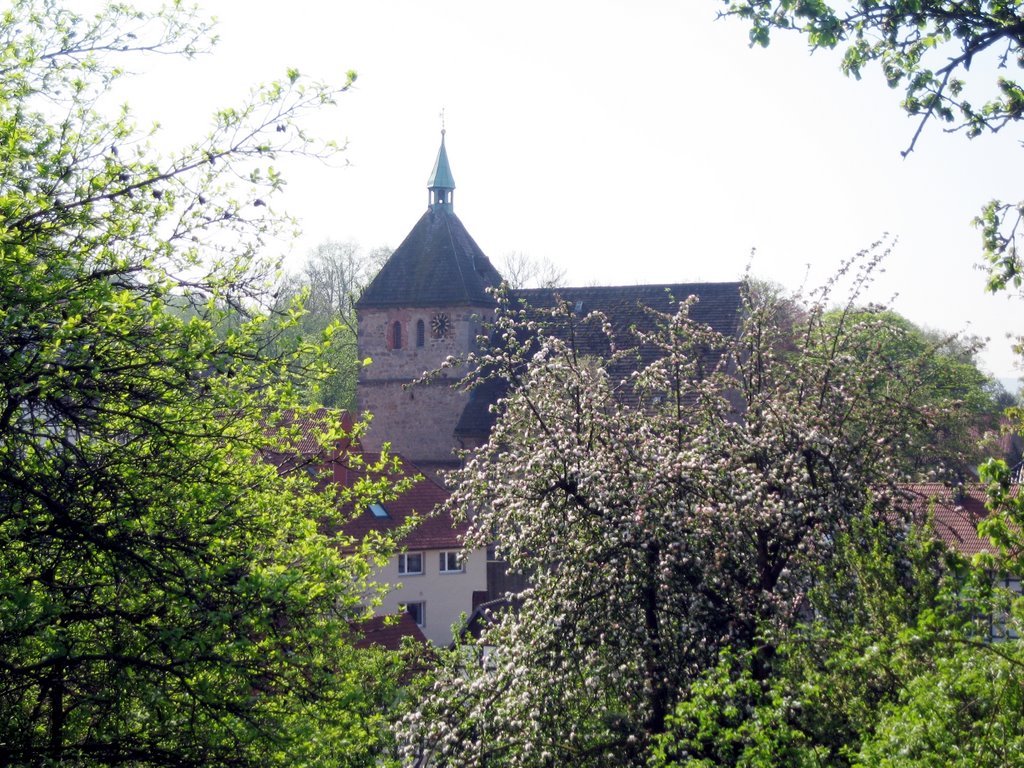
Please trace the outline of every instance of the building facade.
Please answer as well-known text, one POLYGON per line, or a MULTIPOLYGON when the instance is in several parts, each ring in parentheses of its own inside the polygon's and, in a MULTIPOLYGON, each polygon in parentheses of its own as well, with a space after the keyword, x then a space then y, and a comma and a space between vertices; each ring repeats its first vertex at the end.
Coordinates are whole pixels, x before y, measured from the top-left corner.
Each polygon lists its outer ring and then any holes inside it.
MULTIPOLYGON (((420 521, 400 542, 401 550, 383 565, 374 568, 371 580, 387 588, 375 611, 379 616, 408 612, 424 637, 437 645, 446 646, 453 640, 452 627, 459 624, 486 596, 487 581, 485 549, 463 550, 463 539, 468 523, 454 524, 450 516, 438 508, 447 500, 448 492, 420 471, 415 464, 400 456, 402 475, 408 478, 421 477, 395 499, 370 504, 366 509, 356 510, 342 528, 343 533, 358 539, 374 534, 386 535, 417 517, 420 521)), ((359 474, 348 474, 340 482, 355 482, 359 474)), ((378 456, 367 453, 366 462, 373 463, 378 456)))
MULTIPOLYGON (((503 279, 454 213, 454 184, 442 130, 441 146, 428 183, 428 208, 356 303, 359 357, 373 361, 362 369, 357 391, 358 410, 374 415, 370 431, 362 442, 373 451, 388 443, 433 478, 443 482, 444 470, 459 466, 458 450, 476 447, 487 440, 494 418, 492 406, 505 391, 502 382, 491 380, 468 393, 453 387, 466 371, 456 364, 421 382, 427 372, 438 370, 447 359, 461 359, 477 349, 477 340, 493 317, 497 305, 489 290, 498 287, 503 279)), ((726 334, 738 331, 742 305, 741 282, 615 286, 565 287, 510 291, 510 298, 540 309, 567 302, 579 316, 598 311, 604 314, 618 341, 634 337, 634 332, 653 330, 657 313, 675 313, 681 300, 697 297, 689 316, 726 334)), ((504 563, 492 557, 487 561, 487 600, 498 599, 525 586, 522 577, 509 575, 504 563)), ((608 357, 607 339, 599 333, 574 339, 580 352, 593 357, 608 357)), ((657 349, 637 348, 634 367, 650 361, 657 349)), ((624 379, 632 369, 608 371, 624 379)))
MULTIPOLYGON (((479 445, 488 435, 493 417, 490 407, 502 393, 501 384, 488 384, 469 394, 451 387, 466 372, 461 367, 450 367, 424 383, 413 384, 428 372, 438 369, 448 357, 461 358, 477 348, 477 339, 493 316, 496 303, 488 291, 502 284, 501 276, 455 214, 453 204, 455 186, 442 131, 442 142, 428 184, 428 208, 356 303, 359 356, 373 362, 362 369, 357 396, 360 411, 373 413, 372 430, 363 443, 372 450, 387 442, 433 476, 440 477, 439 471, 459 465, 454 451, 479 445)), ((737 331, 742 304, 740 282, 614 286, 565 287, 510 291, 510 298, 537 307, 551 307, 557 302, 568 302, 580 316, 598 310, 606 316, 618 340, 629 338, 632 329, 649 330, 655 321, 651 312, 675 312, 679 302, 691 296, 698 298, 690 317, 727 334, 737 331)), ((607 356, 603 338, 583 339, 581 351, 588 355, 607 356)), ((650 358, 641 348, 638 361, 650 358)))

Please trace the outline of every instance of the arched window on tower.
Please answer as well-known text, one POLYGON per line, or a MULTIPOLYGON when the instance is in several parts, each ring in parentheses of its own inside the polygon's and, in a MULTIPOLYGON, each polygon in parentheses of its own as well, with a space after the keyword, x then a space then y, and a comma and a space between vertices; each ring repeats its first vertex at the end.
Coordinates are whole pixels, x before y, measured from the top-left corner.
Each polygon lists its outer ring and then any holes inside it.
POLYGON ((392 326, 392 349, 402 349, 402 333, 401 322, 395 321, 392 326))
POLYGON ((423 320, 419 319, 416 324, 416 347, 422 347, 425 345, 425 324, 423 320))

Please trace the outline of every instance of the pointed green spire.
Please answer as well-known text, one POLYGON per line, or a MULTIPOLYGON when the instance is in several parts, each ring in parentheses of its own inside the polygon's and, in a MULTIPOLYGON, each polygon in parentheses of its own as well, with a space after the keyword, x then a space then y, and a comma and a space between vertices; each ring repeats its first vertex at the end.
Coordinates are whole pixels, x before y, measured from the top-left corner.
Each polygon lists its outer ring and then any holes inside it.
POLYGON ((444 205, 451 205, 455 183, 450 168, 445 145, 445 131, 442 127, 441 136, 441 144, 433 170, 428 180, 429 200, 431 208, 444 205))

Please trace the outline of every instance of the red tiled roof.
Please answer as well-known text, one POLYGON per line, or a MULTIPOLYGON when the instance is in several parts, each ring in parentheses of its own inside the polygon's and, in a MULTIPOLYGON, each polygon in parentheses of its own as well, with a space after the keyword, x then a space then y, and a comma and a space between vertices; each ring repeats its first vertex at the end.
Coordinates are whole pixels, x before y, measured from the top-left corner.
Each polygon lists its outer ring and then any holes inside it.
MULTIPOLYGON (((340 427, 346 436, 352 434, 354 423, 352 415, 348 412, 321 407, 297 420, 292 412, 286 412, 274 428, 287 429, 297 427, 298 437, 286 450, 264 451, 264 459, 279 468, 282 474, 315 465, 337 467, 343 466, 343 457, 351 443, 359 450, 359 440, 348 437, 338 441, 334 446, 323 445, 322 436, 331 428, 340 427)), ((268 423, 266 427, 269 433, 273 431, 268 423)))
POLYGON ((395 622, 394 617, 376 616, 358 624, 355 628, 362 636, 355 643, 356 648, 368 648, 372 646, 378 646, 390 651, 399 650, 403 637, 411 637, 419 643, 426 644, 426 639, 410 614, 403 611, 395 622))
MULTIPOLYGON (((371 531, 386 532, 403 525, 412 515, 423 518, 419 525, 401 542, 409 550, 426 549, 457 549, 462 547, 462 538, 468 528, 468 522, 456 526, 448 513, 431 514, 436 506, 448 500, 449 492, 428 477, 423 477, 396 499, 382 503, 389 516, 385 518, 376 517, 369 509, 365 509, 342 526, 342 532, 357 539, 365 537, 371 531)), ((412 463, 400 457, 402 476, 408 477, 421 474, 419 469, 412 463)), ((379 454, 363 453, 365 460, 369 465, 379 459, 379 454)))
MULTIPOLYGON (((432 514, 437 506, 448 499, 448 491, 428 477, 423 477, 397 498, 382 503, 389 516, 385 518, 376 517, 367 508, 341 526, 341 533, 360 539, 372 531, 385 533, 403 525, 413 516, 424 518, 401 543, 410 550, 427 549, 459 549, 462 545, 462 538, 468 528, 468 522, 455 527, 449 513, 432 514)), ((269 454, 264 457, 284 472, 299 470, 310 462, 324 470, 318 474, 320 486, 325 487, 332 482, 350 486, 366 474, 363 466, 371 466, 380 460, 380 453, 359 452, 362 462, 351 462, 348 457, 360 450, 358 442, 352 449, 342 441, 333 450, 321 449, 318 434, 331 425, 332 420, 347 432, 351 432, 353 420, 349 413, 322 408, 297 422, 301 436, 296 444, 296 454, 269 454)), ((422 474, 421 470, 411 462, 399 456, 400 472, 389 479, 393 481, 422 474)))
POLYGON ((944 542, 968 557, 981 552, 995 553, 995 549, 987 539, 977 536, 977 524, 990 514, 985 506, 986 494, 985 487, 977 482, 953 489, 938 483, 909 485, 906 489, 907 494, 906 505, 916 522, 923 522, 930 514, 936 535, 944 542))
POLYGON ((299 421, 298 425, 301 435, 295 447, 299 453, 306 456, 316 454, 321 450, 320 436, 328 427, 339 425, 347 433, 351 433, 353 426, 353 417, 346 411, 339 411, 326 408, 319 408, 315 413, 299 421))

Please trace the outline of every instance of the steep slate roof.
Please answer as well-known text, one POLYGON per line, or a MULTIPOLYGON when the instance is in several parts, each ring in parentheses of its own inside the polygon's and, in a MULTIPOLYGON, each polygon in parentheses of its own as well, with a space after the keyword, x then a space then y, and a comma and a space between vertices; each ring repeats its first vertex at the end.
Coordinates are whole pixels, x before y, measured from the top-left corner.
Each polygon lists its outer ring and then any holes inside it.
POLYGON ((506 382, 496 379, 489 379, 470 391, 470 398, 461 415, 454 430, 455 437, 486 439, 494 425, 496 416, 491 410, 491 406, 506 394, 508 388, 506 382))
MULTIPOLYGON (((432 480, 425 477, 396 499, 382 504, 388 515, 387 519, 376 517, 369 509, 365 509, 344 524, 341 529, 344 534, 360 539, 372 531, 387 532, 402 525, 411 517, 415 515, 425 519, 401 542, 408 550, 435 549, 461 549, 462 538, 469 526, 467 522, 456 526, 448 514, 431 514, 436 506, 447 500, 449 492, 432 480)), ((402 474, 408 478, 422 473, 409 460, 401 459, 402 474)), ((364 457, 367 463, 373 463, 380 457, 376 454, 365 453, 364 457)), ((356 482, 356 473, 350 473, 350 482, 356 482)))
MULTIPOLYGON (((690 308, 690 319, 726 335, 734 335, 738 330, 742 305, 741 282, 721 283, 690 283, 623 286, 599 286, 517 290, 511 293, 511 298, 533 307, 545 309, 555 307, 557 302, 567 302, 579 318, 597 310, 607 317, 617 344, 623 344, 630 339, 631 329, 653 331, 657 322, 648 309, 660 313, 675 313, 680 303, 693 295, 698 302, 690 308)), ((604 333, 590 323, 574 330, 577 349, 584 354, 604 356, 609 353, 604 333)), ((659 354, 656 350, 640 348, 638 367, 652 363, 659 354)))
POLYGON ((621 335, 632 325, 649 329, 653 326, 644 308, 648 308, 661 312, 675 312, 680 302, 693 295, 699 300, 689 315, 696 321, 710 326, 723 333, 734 334, 738 327, 742 282, 702 283, 651 284, 614 286, 563 287, 513 290, 509 293, 512 300, 521 300, 534 307, 547 308, 555 306, 556 301, 568 302, 578 308, 577 315, 599 310, 608 316, 614 331, 621 335))
MULTIPOLYGON (((690 316, 694 321, 711 327, 722 334, 733 335, 738 332, 742 307, 742 283, 738 282, 574 287, 517 290, 509 292, 512 302, 522 301, 531 307, 547 309, 556 306, 556 302, 567 302, 579 318, 597 310, 607 317, 617 344, 626 347, 633 328, 642 331, 652 331, 657 321, 647 310, 673 314, 681 301, 693 296, 699 300, 690 308, 690 316)), ((503 383, 491 380, 474 389, 455 429, 456 436, 481 438, 489 434, 495 420, 489 407, 506 392, 503 383)), ((574 340, 580 353, 605 358, 610 352, 605 336, 595 324, 589 323, 574 328, 574 340)), ((608 374, 617 380, 626 378, 630 373, 654 361, 659 353, 654 348, 639 347, 635 358, 624 360, 609 368, 608 374)), ((708 364, 715 362, 714 353, 709 351, 708 364)))
POLYGON ((435 205, 425 212, 409 234, 395 251, 375 278, 365 290, 356 304, 357 309, 384 307, 490 306, 495 303, 485 290, 501 284, 501 276, 469 234, 449 205, 435 205))

